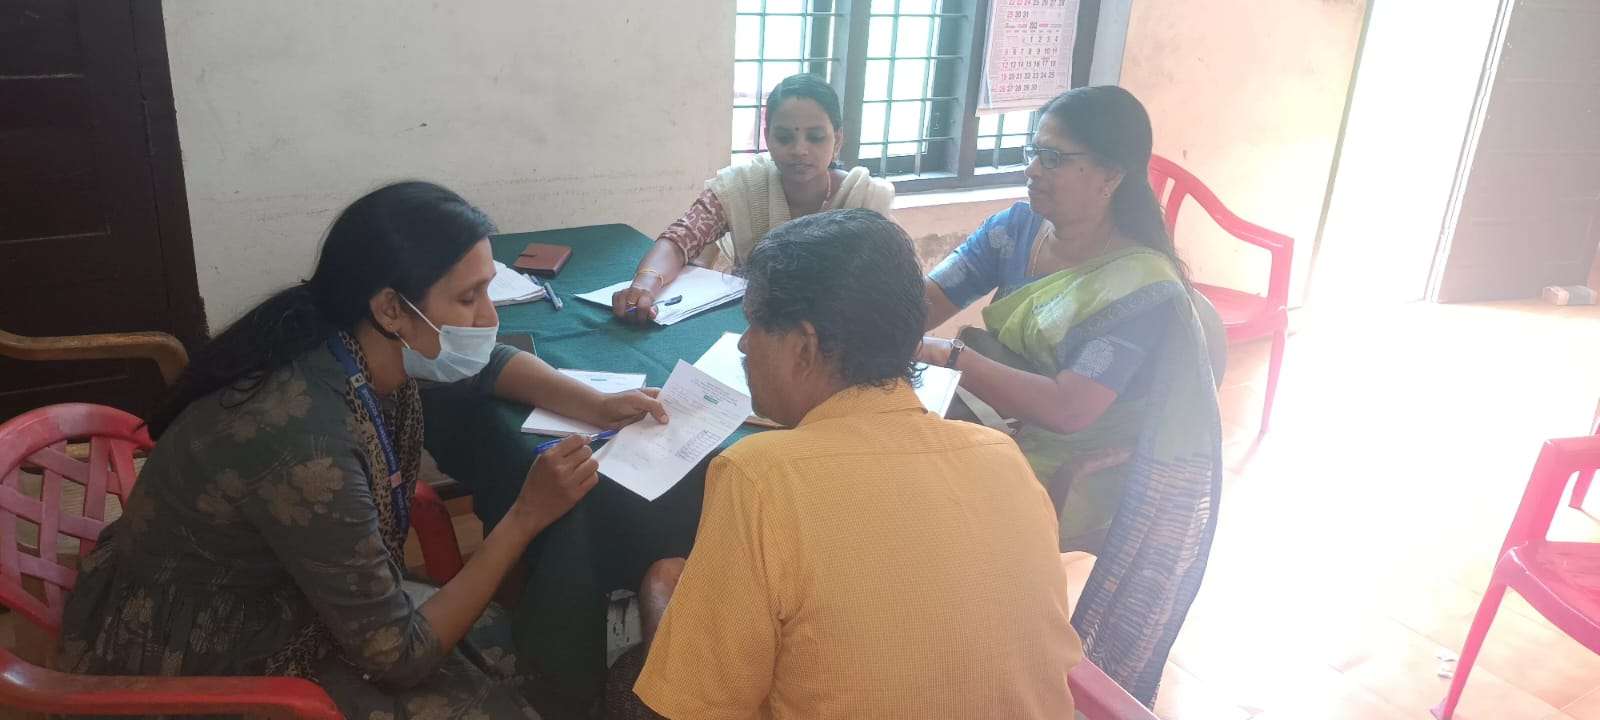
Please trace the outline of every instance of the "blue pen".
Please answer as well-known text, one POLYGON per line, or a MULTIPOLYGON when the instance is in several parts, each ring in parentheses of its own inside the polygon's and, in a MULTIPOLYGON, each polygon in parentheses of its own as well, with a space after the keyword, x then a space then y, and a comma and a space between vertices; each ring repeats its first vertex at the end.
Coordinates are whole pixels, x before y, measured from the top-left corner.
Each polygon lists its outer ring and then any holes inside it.
POLYGON ((535 281, 543 287, 546 293, 546 297, 550 302, 556 311, 564 309, 564 304, 557 294, 551 282, 542 278, 534 277, 535 281))
MULTIPOLYGON (((583 434, 588 440, 589 444, 605 441, 611 439, 617 435, 617 430, 608 430, 593 435, 583 434)), ((535 447, 535 454, 541 454, 553 448, 567 438, 558 438, 541 443, 535 447)))
MULTIPOLYGON (((651 304, 652 308, 676 305, 683 300, 682 294, 665 300, 657 301, 651 304)), ((626 312, 631 314, 637 310, 638 306, 630 306, 626 312)))

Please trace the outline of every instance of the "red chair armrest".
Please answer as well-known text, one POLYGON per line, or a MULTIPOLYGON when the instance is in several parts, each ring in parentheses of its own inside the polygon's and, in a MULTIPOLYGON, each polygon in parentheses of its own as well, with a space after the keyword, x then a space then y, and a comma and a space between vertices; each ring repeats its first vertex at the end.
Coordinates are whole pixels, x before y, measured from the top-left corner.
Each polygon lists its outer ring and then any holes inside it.
MULTIPOLYGON (((1218 226, 1236 238, 1267 250, 1271 254, 1267 298, 1286 308, 1291 275, 1293 239, 1237 217, 1212 195, 1210 199, 1214 204, 1200 203, 1214 219, 1218 226)), ((1211 192, 1201 186, 1196 192, 1211 192)))
POLYGON ((293 678, 93 676, 66 674, 30 664, 0 649, 0 705, 30 712, 70 715, 157 715, 246 714, 276 718, 301 718, 309 720, 340 720, 344 717, 322 688, 309 681, 293 678))
POLYGON ((1271 251, 1275 256, 1289 252, 1292 246, 1292 239, 1286 235, 1265 228, 1238 217, 1219 203, 1213 216, 1218 225, 1236 238, 1271 251))
POLYGON ((1076 710, 1089 720, 1157 720, 1157 715, 1141 704, 1093 663, 1085 659, 1069 672, 1068 681, 1076 710))

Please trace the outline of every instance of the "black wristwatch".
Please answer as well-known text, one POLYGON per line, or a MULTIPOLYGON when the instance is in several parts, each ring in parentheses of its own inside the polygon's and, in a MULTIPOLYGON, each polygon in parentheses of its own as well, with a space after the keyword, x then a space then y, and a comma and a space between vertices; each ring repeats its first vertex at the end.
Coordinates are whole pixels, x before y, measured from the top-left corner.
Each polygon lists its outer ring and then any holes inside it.
POLYGON ((944 365, 947 368, 955 369, 960 355, 966 346, 963 341, 958 338, 951 340, 951 349, 944 365))

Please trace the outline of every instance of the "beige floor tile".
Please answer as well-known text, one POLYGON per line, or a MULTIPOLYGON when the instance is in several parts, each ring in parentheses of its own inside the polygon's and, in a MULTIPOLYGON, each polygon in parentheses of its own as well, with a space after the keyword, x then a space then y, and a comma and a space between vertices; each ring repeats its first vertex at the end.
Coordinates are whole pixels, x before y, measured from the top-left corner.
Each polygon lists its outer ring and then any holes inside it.
MULTIPOLYGON (((1448 688, 1448 680, 1439 676, 1440 652, 1455 652, 1397 624, 1380 622, 1363 627, 1350 643, 1351 652, 1336 665, 1353 682, 1389 704, 1405 711, 1430 708, 1442 700, 1448 688)), ((1474 668, 1456 716, 1457 720, 1541 720, 1560 710, 1527 691, 1511 684, 1482 666, 1474 668)))
POLYGON ((1251 713, 1242 708, 1231 704, 1221 697, 1207 684, 1199 681, 1176 665, 1169 663, 1163 675, 1162 685, 1155 707, 1156 714, 1163 720, 1249 720, 1251 713))
MULTIPOLYGON (((1485 640, 1473 672, 1483 669, 1537 697, 1555 708, 1563 708, 1600 686, 1600 657, 1570 638, 1543 619, 1531 619, 1506 607, 1504 602, 1485 640)), ((1453 584, 1444 584, 1394 606, 1394 617, 1412 630, 1432 641, 1457 652, 1461 650, 1481 596, 1453 584)))
POLYGON ((1276 694, 1282 699, 1275 700, 1264 712, 1254 716, 1253 720, 1432 720, 1426 709, 1418 708, 1403 709, 1393 706, 1364 689, 1331 667, 1298 674, 1276 694))
POLYGON ((1573 720, 1600 720, 1600 687, 1597 688, 1578 700, 1562 709, 1564 716, 1573 720))
POLYGON ((1070 606, 1075 609, 1084 587, 1093 568, 1095 560, 1094 556, 1081 552, 1067 553, 1063 560, 1068 580, 1068 593, 1070 606))

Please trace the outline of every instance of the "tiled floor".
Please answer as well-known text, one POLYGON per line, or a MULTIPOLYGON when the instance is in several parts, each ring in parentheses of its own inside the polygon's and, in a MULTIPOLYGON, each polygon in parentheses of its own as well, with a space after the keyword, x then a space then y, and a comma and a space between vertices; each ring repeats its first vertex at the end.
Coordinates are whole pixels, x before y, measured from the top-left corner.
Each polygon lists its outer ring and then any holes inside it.
MULTIPOLYGON (((1587 433, 1600 388, 1600 309, 1559 309, 1529 302, 1467 306, 1412 305, 1341 317, 1311 317, 1290 341, 1272 429, 1257 445, 1254 438, 1265 371, 1266 345, 1235 347, 1222 395, 1229 473, 1208 577, 1172 656, 1157 711, 1165 719, 1428 718, 1427 709, 1442 699, 1448 681, 1439 677, 1440 652, 1458 652, 1542 439, 1587 433)), ((1513 594, 1501 608, 1456 717, 1468 720, 1600 719, 1600 658, 1564 636, 1513 594)), ((1588 514, 1563 509, 1554 532, 1569 538, 1600 540, 1599 497, 1588 514)), ((1071 567, 1084 577, 1094 561, 1086 556, 1071 567)))
MULTIPOLYGON (((1600 308, 1562 309, 1527 302, 1465 306, 1411 305, 1343 316, 1296 317, 1299 333, 1290 340, 1272 431, 1255 441, 1267 355, 1264 343, 1234 347, 1221 396, 1229 473, 1207 579, 1173 654, 1156 710, 1167 720, 1424 720, 1446 690, 1438 656, 1457 653, 1542 439, 1586 433, 1600 390, 1600 308)), ((1465 720, 1600 720, 1600 659, 1554 629, 1518 597, 1507 596, 1456 716, 1465 720)), ((1600 540, 1599 494, 1587 514, 1563 509, 1553 532, 1566 538, 1600 540)), ((482 532, 465 503, 456 502, 456 527, 467 550, 477 546, 482 532)), ((1094 559, 1084 554, 1069 566, 1075 589, 1085 580, 1094 559)), ((0 644, 7 641, 8 623, 0 621, 0 644)))

